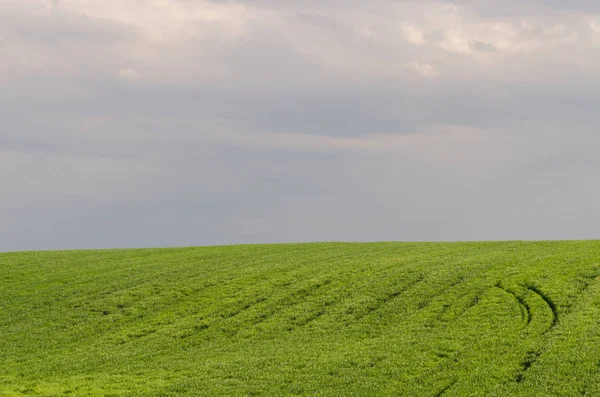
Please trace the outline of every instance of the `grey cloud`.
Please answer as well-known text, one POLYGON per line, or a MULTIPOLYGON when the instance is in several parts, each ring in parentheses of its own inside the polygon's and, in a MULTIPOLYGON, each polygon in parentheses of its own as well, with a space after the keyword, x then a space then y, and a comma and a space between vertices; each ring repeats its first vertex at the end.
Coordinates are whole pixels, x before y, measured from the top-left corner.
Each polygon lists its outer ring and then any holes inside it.
POLYGON ((480 52, 492 52, 496 51, 496 49, 493 43, 488 42, 479 40, 471 40, 469 43, 470 47, 475 51, 480 52))
POLYGON ((71 14, 63 12, 59 7, 52 10, 44 10, 39 4, 31 3, 13 7, 5 7, 0 14, 0 33, 16 41, 25 41, 40 45, 40 50, 51 50, 49 46, 67 42, 84 42, 88 45, 99 43, 114 43, 118 40, 129 39, 136 37, 135 31, 123 24, 110 20, 95 18, 82 14, 71 14))
POLYGON ((524 2, 507 2, 499 0, 478 1, 471 0, 467 1, 457 3, 459 4, 466 4, 482 14, 491 15, 525 16, 546 15, 558 15, 565 12, 573 13, 583 13, 596 12, 600 11, 600 4, 592 0, 576 0, 572 1, 550 0, 531 0, 524 2))

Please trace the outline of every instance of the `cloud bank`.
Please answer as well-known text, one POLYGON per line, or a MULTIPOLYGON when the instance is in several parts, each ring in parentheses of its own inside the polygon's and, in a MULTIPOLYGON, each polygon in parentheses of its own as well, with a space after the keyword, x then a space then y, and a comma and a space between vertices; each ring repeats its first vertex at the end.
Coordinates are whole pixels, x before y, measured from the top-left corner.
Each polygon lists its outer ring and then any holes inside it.
POLYGON ((600 171, 598 125, 600 53, 600 6, 590 1, 392 1, 244 0, 240 1, 150 0, 0 0, 0 250, 192 245, 291 241, 454 240, 598 238, 600 188, 593 181, 600 171))

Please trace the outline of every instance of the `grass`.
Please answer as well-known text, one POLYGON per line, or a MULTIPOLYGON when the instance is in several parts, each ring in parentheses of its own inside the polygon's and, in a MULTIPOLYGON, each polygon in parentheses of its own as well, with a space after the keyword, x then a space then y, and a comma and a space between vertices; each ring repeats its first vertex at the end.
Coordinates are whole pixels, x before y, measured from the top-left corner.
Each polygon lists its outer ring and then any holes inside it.
POLYGON ((177 396, 181 395, 232 396, 274 395, 349 396, 389 395, 406 396, 600 396, 600 241, 594 241, 555 242, 304 244, 214 247, 170 249, 11 253, 0 254, 0 396, 177 396))

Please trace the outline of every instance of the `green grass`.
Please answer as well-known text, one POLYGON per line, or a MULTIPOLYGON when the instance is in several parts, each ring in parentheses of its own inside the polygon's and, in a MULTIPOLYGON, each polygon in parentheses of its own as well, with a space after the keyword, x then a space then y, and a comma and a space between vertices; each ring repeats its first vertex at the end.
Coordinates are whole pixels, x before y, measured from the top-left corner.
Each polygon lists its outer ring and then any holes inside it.
POLYGON ((170 249, 10 253, 0 255, 0 396, 75 396, 282 395, 364 396, 375 395, 419 396, 600 396, 600 241, 565 242, 404 243, 264 245, 170 249))

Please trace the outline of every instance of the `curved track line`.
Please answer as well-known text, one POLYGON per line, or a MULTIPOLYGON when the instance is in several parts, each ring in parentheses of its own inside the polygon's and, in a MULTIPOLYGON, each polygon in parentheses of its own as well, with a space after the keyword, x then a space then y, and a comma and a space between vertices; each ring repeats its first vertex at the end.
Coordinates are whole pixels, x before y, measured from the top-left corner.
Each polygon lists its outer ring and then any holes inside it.
POLYGON ((526 326, 530 324, 532 317, 531 309, 529 305, 525 302, 523 298, 519 296, 514 292, 510 290, 505 288, 498 282, 495 287, 500 289, 514 298, 518 305, 520 309, 522 318, 526 326))
POLYGON ((558 315, 558 311, 556 306, 552 300, 547 296, 537 287, 533 285, 527 285, 527 289, 532 292, 538 295, 547 305, 551 311, 553 317, 551 326, 544 332, 548 332, 551 329, 557 324, 559 319, 558 315))

